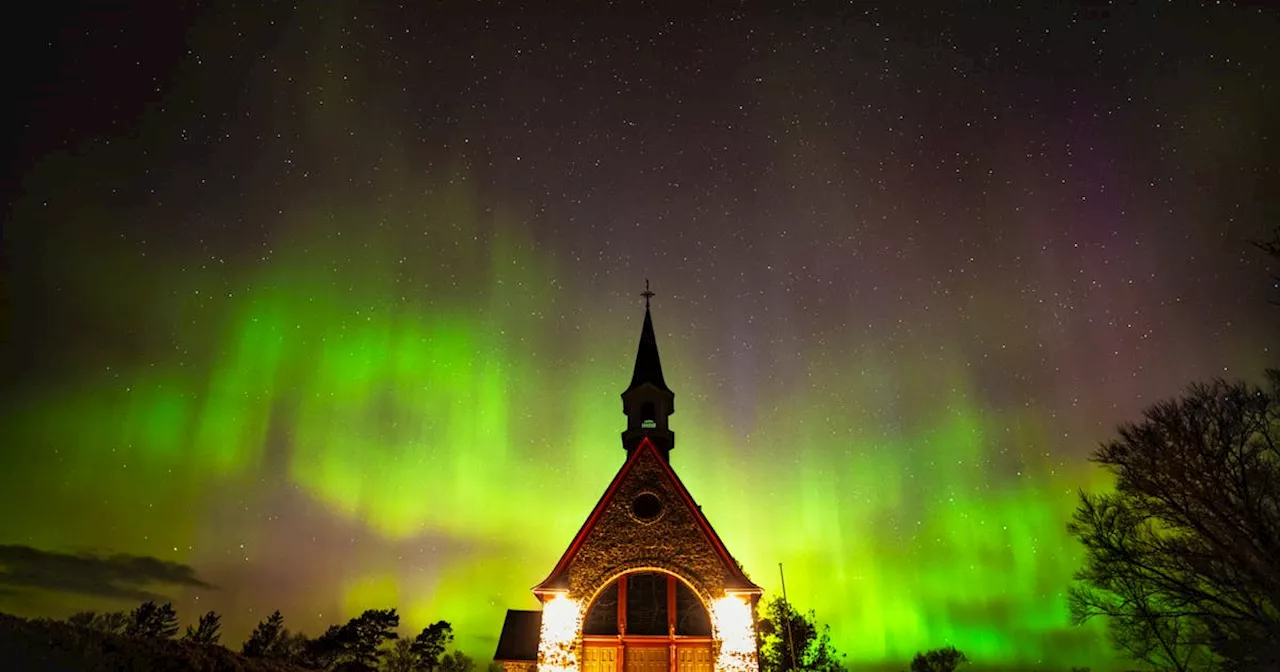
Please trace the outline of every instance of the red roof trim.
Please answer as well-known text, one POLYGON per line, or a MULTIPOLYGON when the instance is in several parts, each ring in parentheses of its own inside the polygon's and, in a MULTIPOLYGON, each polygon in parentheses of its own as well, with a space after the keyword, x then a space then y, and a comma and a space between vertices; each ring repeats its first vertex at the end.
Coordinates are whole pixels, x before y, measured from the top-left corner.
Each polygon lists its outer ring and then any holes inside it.
MULTIPOLYGON (((611 500, 619 486, 632 467, 640 454, 640 450, 635 450, 616 475, 562 556, 546 579, 532 589, 536 593, 551 589, 547 586, 565 569, 584 541, 587 535, 604 511, 606 503, 611 500)), ((651 444, 646 436, 641 443, 641 449, 647 443, 651 444)))
POLYGON ((674 471, 666 461, 662 459, 655 446, 646 436, 612 481, 552 571, 543 581, 533 588, 533 592, 538 594, 555 590, 549 585, 559 579, 603 513, 608 502, 612 500, 617 490, 642 452, 646 450, 652 451, 665 473, 674 483, 681 498, 727 569, 742 582, 742 590, 749 592, 764 592, 743 574, 723 543, 674 471))
MULTIPOLYGON (((660 464, 668 476, 672 479, 690 511, 694 514, 695 519, 719 555, 726 568, 736 577, 742 581, 744 590, 764 592, 745 576, 708 520, 667 461, 659 459, 660 464)), ((641 444, 648 442, 647 437, 641 444)))
MULTIPOLYGON (((544 590, 550 590, 548 586, 568 565, 582 545, 591 529, 604 513, 604 504, 611 500, 621 484, 624 477, 631 472, 631 467, 640 456, 640 451, 635 451, 624 463, 602 495, 591 512, 577 532, 552 571, 544 580, 534 587, 534 594, 544 590)), ((649 439, 647 435, 640 443, 640 447, 644 449, 644 444, 649 443, 649 439)))

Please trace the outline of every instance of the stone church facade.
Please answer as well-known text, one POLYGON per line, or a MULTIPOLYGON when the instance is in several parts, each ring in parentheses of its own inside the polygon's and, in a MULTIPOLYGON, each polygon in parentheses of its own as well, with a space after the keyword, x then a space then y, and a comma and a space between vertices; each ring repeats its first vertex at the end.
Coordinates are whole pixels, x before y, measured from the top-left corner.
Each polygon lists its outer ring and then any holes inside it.
POLYGON ((676 442, 667 420, 674 411, 674 396, 663 377, 646 291, 645 317, 631 383, 621 396, 627 425, 621 436, 627 458, 550 574, 532 590, 543 606, 540 611, 509 610, 494 658, 511 672, 758 672, 754 614, 762 590, 746 577, 672 468, 669 456, 676 442))

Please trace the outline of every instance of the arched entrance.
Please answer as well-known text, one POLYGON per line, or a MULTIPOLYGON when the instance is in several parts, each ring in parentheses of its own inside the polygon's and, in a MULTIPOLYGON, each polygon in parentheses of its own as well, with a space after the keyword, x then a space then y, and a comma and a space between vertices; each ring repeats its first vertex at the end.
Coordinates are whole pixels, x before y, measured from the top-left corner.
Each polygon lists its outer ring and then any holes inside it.
POLYGON ((640 570, 621 575, 598 592, 583 620, 583 672, 713 672, 711 617, 702 600, 692 588, 672 574, 651 570, 640 570))

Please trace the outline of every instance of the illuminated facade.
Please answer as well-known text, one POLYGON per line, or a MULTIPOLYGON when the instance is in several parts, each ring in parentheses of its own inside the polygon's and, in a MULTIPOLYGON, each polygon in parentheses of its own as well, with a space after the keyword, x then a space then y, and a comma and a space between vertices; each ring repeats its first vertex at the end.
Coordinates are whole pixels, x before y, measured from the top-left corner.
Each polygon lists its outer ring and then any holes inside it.
POLYGON ((645 290, 646 310, 632 380, 622 397, 626 426, 621 436, 627 459, 551 573, 532 590, 542 604, 542 611, 509 611, 495 657, 510 672, 758 672, 754 611, 762 590, 743 573, 670 465, 670 453, 676 441, 667 420, 674 411, 674 395, 664 381, 648 303, 652 294, 645 290))

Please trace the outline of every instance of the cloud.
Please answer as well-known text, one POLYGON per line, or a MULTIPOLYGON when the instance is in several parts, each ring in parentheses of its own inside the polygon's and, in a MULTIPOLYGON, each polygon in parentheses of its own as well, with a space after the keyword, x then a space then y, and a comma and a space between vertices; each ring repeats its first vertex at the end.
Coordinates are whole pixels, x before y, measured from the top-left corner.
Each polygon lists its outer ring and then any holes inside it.
POLYGON ((152 557, 121 554, 105 556, 52 552, 19 545, 0 545, 0 592, 9 589, 42 589, 77 594, 136 600, 156 600, 162 598, 150 587, 167 586, 213 588, 196 576, 194 569, 189 566, 152 557))

